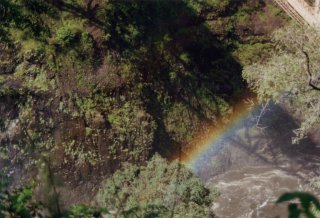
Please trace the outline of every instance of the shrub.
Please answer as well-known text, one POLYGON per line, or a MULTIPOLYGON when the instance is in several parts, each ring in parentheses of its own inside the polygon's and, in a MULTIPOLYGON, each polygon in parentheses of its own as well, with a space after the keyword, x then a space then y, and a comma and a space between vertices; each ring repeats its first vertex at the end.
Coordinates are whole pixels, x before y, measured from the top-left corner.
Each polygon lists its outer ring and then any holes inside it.
POLYGON ((164 121, 167 132, 171 135, 174 140, 178 142, 184 142, 190 140, 193 136, 194 134, 197 130, 200 124, 200 120, 196 113, 193 111, 187 106, 181 103, 175 103, 169 110, 165 117, 164 121))
POLYGON ((67 47, 70 46, 76 42, 77 30, 75 29, 69 28, 71 27, 66 27, 64 26, 57 30, 56 35, 56 37, 57 43, 63 47, 67 47))
POLYGON ((97 199, 100 205, 115 210, 117 214, 121 214, 125 211, 129 211, 135 209, 139 217, 146 217, 145 215, 150 213, 150 209, 157 209, 158 217, 170 217, 171 214, 174 217, 213 217, 209 207, 213 199, 213 195, 209 190, 204 187, 199 178, 183 166, 175 162, 169 163, 156 154, 147 164, 145 167, 139 167, 135 165, 124 165, 122 169, 117 171, 112 177, 104 182, 101 189, 98 194, 97 199))

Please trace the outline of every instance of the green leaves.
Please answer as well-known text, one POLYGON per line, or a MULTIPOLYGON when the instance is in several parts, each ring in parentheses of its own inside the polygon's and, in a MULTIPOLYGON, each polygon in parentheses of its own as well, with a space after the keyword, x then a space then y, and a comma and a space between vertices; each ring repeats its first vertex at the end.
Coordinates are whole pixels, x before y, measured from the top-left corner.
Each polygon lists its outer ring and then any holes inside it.
POLYGON ((168 217, 169 215, 169 210, 165 207, 161 205, 152 205, 152 204, 144 207, 136 206, 138 207, 130 208, 130 209, 123 212, 122 215, 125 218, 132 218, 137 216, 137 214, 141 214, 141 211, 143 215, 138 217, 149 218, 153 218, 168 217))
POLYGON ((32 191, 30 187, 27 187, 23 189, 19 193, 11 198, 12 204, 12 209, 18 214, 22 217, 31 217, 29 209, 26 207, 26 203, 32 198, 32 191))
POLYGON ((279 197, 277 201, 276 202, 277 204, 285 202, 298 200, 300 202, 298 203, 291 203, 288 205, 289 217, 290 218, 298 218, 302 215, 306 215, 309 218, 316 218, 316 214, 315 216, 313 212, 314 207, 316 210, 320 210, 320 203, 318 199, 309 193, 301 192, 292 192, 290 193, 286 193, 279 197))
POLYGON ((37 202, 32 199, 33 192, 31 187, 28 186, 16 191, 10 192, 8 190, 4 191, 2 189, 2 193, 0 193, 0 218, 9 217, 31 218, 34 215, 39 211, 42 206, 40 202, 37 202))
POLYGON ((69 46, 73 44, 75 42, 77 33, 76 31, 70 28, 65 27, 61 27, 63 28, 58 29, 56 35, 56 39, 58 43, 59 44, 63 46, 69 46))
POLYGON ((174 214, 174 217, 211 217, 210 205, 213 199, 213 197, 208 189, 206 189, 198 177, 183 166, 175 162, 169 163, 156 154, 148 163, 145 167, 129 164, 123 166, 122 170, 117 171, 112 177, 106 180, 98 194, 97 199, 100 205, 109 208, 117 212, 120 217, 133 217, 134 212, 139 217, 170 217, 170 214, 174 214))
POLYGON ((63 216, 63 218, 100 218, 102 214, 107 214, 109 213, 107 209, 103 208, 100 208, 90 207, 86 205, 73 205, 63 216))
POLYGON ((317 87, 319 81, 315 79, 319 76, 318 68, 320 61, 320 52, 318 48, 320 43, 319 31, 309 27, 299 27, 295 25, 289 25, 273 33, 274 48, 270 53, 270 58, 244 67, 243 72, 243 76, 247 81, 251 89, 257 93, 260 102, 265 102, 271 99, 277 103, 283 103, 297 115, 301 121, 301 125, 298 129, 294 130, 296 136, 292 141, 296 143, 305 136, 308 131, 312 128, 316 128, 320 123, 320 109, 319 91, 312 89, 308 84, 308 79, 307 70, 309 68, 312 75, 312 81, 317 87), (303 52, 307 53, 311 60, 308 68, 307 67, 308 64, 306 60, 303 52))

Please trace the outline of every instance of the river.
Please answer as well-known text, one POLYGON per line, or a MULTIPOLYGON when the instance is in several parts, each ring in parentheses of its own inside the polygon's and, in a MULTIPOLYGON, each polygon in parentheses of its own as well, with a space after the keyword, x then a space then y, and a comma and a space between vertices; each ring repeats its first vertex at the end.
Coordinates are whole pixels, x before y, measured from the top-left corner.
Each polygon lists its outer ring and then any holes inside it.
POLYGON ((274 217, 278 216, 283 217, 287 217, 286 205, 276 205, 275 202, 280 195, 285 192, 298 191, 311 191, 319 197, 319 191, 310 188, 309 184, 309 180, 320 175, 320 132, 315 130, 306 138, 301 140, 299 144, 292 144, 293 132, 298 126, 297 122, 282 107, 275 105, 271 105, 266 110, 259 123, 259 129, 256 125, 256 118, 260 113, 261 110, 255 110, 246 117, 240 127, 233 130, 234 131, 225 138, 217 151, 210 157, 207 156, 201 166, 193 170, 206 182, 208 187, 217 187, 221 194, 211 207, 218 217, 227 218, 247 218, 274 217))

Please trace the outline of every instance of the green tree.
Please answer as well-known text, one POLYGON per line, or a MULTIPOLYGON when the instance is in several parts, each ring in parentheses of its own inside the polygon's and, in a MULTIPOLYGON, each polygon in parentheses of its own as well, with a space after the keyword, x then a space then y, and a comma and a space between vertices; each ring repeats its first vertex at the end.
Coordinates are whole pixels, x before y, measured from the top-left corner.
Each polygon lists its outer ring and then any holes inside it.
POLYGON ((294 130, 297 137, 293 140, 295 142, 304 137, 308 130, 315 127, 320 124, 320 101, 319 97, 320 91, 319 87, 320 77, 319 65, 320 61, 320 53, 319 46, 320 42, 319 31, 310 27, 302 27, 291 24, 277 31, 273 34, 274 50, 271 54, 270 58, 261 62, 246 66, 243 71, 243 75, 251 87, 257 94, 260 102, 265 102, 271 99, 278 103, 284 103, 292 109, 301 120, 301 125, 299 129, 294 130))
POLYGON ((98 193, 97 199, 100 205, 108 208, 116 214, 123 215, 134 212, 139 217, 150 217, 150 214, 155 213, 158 215, 153 217, 213 217, 210 207, 214 195, 207 189, 203 185, 199 178, 183 166, 175 162, 169 163, 156 154, 144 167, 139 167, 135 165, 124 165, 122 169, 117 171, 113 176, 104 182, 101 189, 98 193))

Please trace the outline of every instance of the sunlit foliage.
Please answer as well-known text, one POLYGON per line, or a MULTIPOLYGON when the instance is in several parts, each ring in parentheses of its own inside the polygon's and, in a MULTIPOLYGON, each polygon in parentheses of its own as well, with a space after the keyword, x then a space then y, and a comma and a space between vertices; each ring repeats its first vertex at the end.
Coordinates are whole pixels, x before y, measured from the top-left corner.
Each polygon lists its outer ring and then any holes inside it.
POLYGON ((310 85, 310 79, 315 86, 319 86, 319 80, 320 74, 319 70, 320 56, 318 46, 320 42, 320 33, 316 30, 308 26, 300 27, 293 24, 275 32, 273 38, 275 44, 275 48, 270 58, 251 65, 244 68, 243 74, 250 86, 258 95, 260 102, 265 102, 269 99, 287 104, 295 113, 297 117, 301 119, 301 127, 295 131, 297 138, 293 140, 297 143, 297 139, 303 138, 309 129, 316 128, 320 123, 320 108, 319 91, 310 85), (307 53, 310 62, 309 66, 305 53, 307 53), (311 76, 308 75, 308 66, 311 74, 311 76))
POLYGON ((162 217, 211 217, 214 215, 210 211, 210 206, 215 194, 204 187, 201 181, 196 176, 183 166, 177 163, 170 163, 156 155, 150 160, 146 166, 140 166, 128 164, 124 165, 122 169, 118 171, 110 178, 104 182, 97 198, 100 205, 104 206, 111 209, 117 213, 121 213, 130 209, 135 208, 137 214, 142 217, 146 217, 146 214, 150 213, 150 204, 159 210, 160 208, 164 209, 159 211, 162 217))

